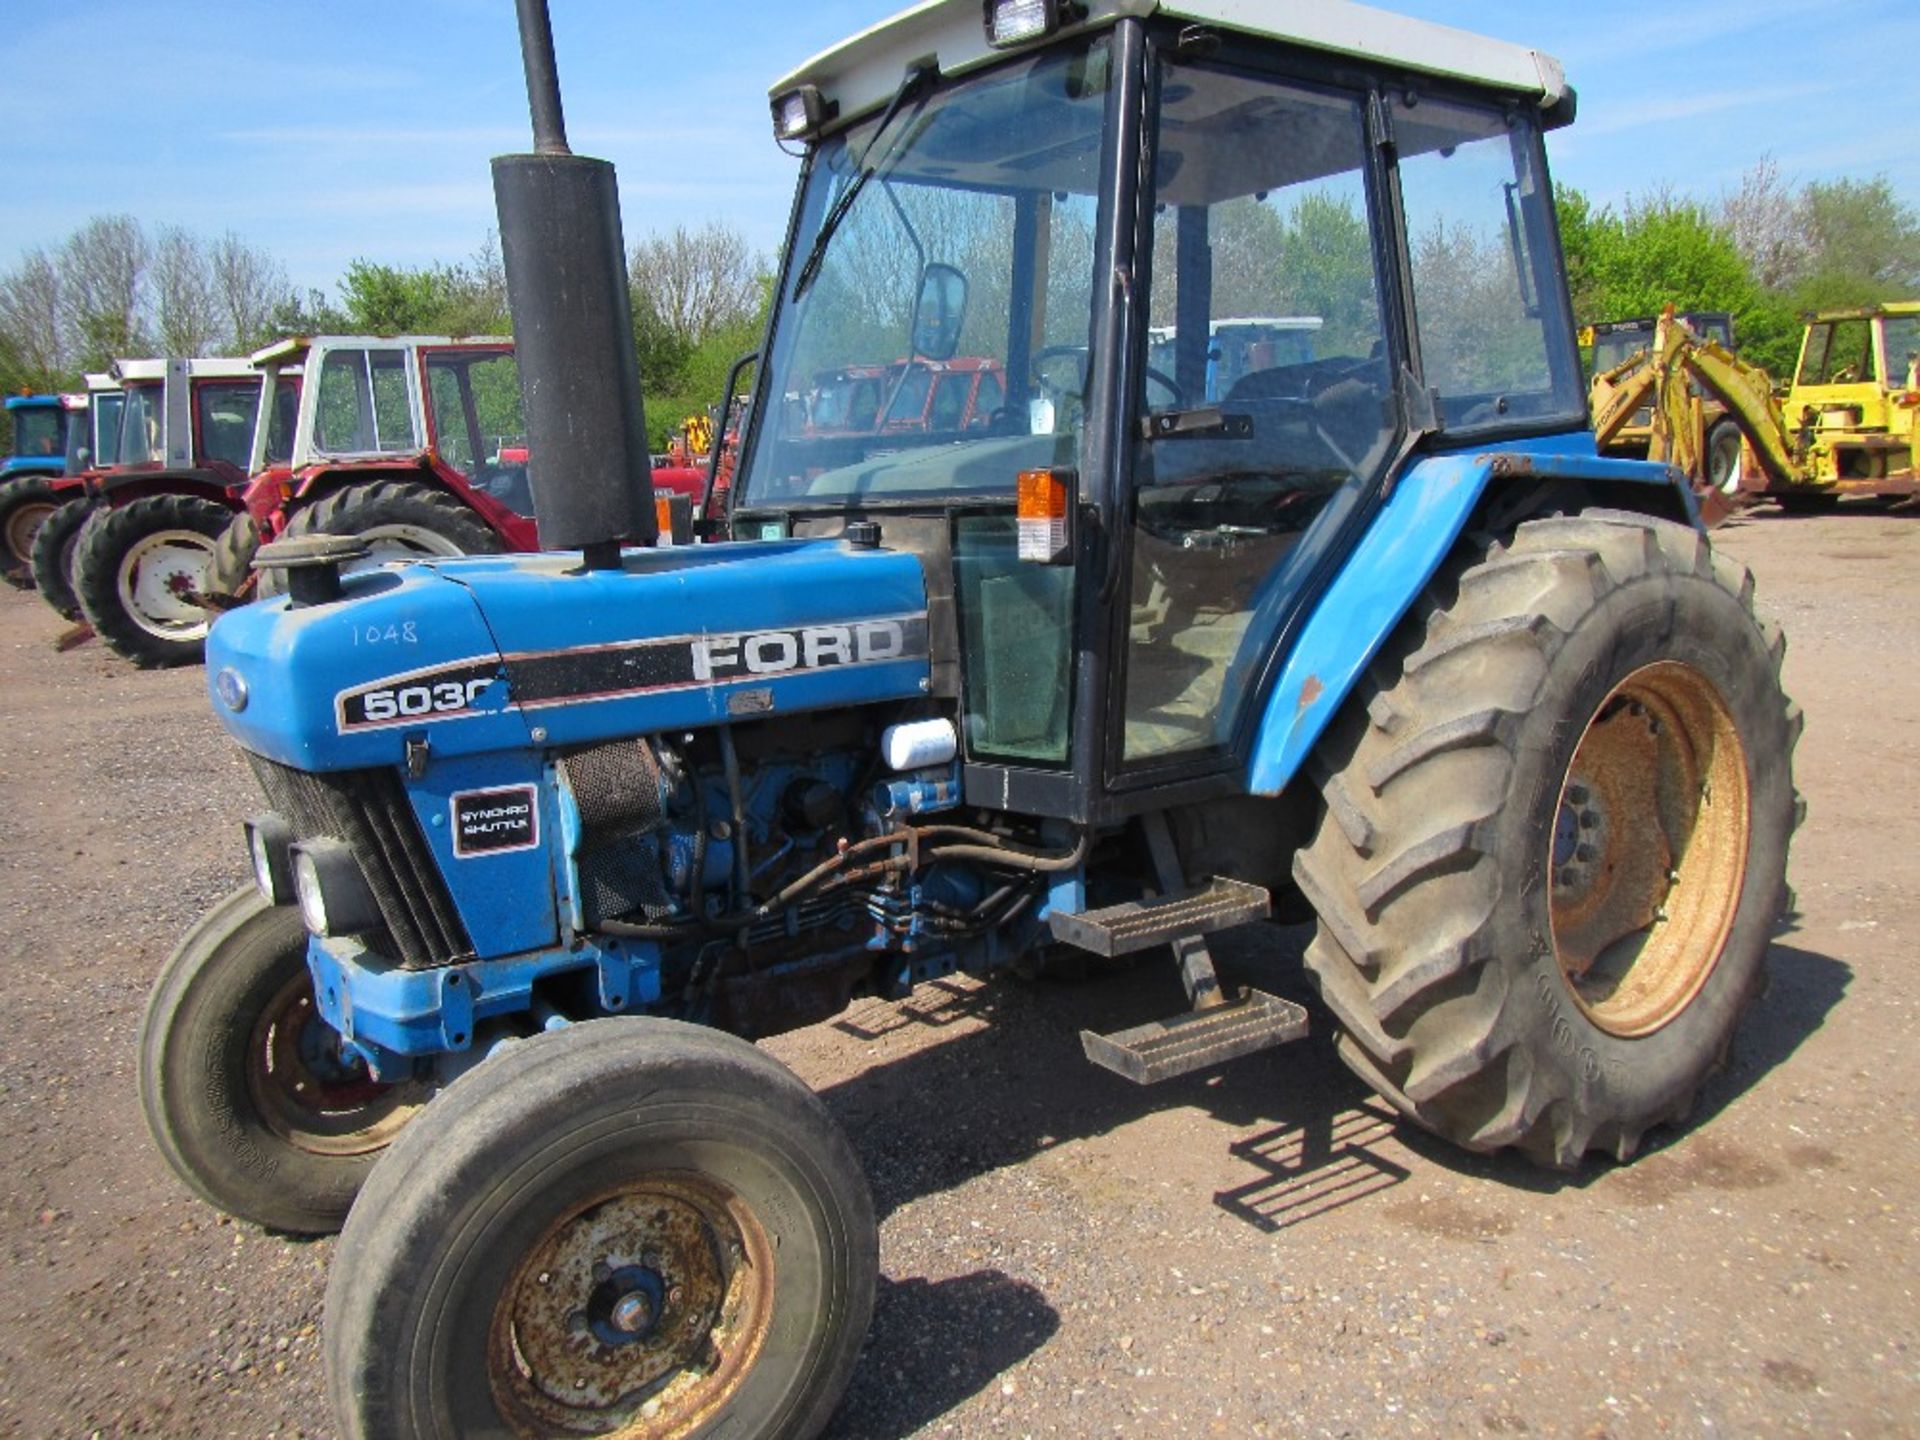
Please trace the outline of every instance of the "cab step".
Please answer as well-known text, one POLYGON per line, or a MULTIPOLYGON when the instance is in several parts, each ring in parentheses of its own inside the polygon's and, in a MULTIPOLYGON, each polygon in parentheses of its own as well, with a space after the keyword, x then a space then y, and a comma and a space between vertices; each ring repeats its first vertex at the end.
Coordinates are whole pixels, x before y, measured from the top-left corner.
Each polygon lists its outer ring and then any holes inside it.
POLYGON ((1119 903, 1102 909, 1071 914, 1055 913, 1049 918, 1054 938, 1100 956, 1117 957, 1181 939, 1228 929, 1265 918, 1270 912, 1270 896, 1265 887, 1216 876, 1207 887, 1119 903))
POLYGON ((1309 1020, 1302 1005, 1250 988, 1238 1002, 1215 1006, 1103 1036, 1090 1031, 1080 1032, 1087 1059, 1139 1085, 1155 1083, 1305 1037, 1309 1020))

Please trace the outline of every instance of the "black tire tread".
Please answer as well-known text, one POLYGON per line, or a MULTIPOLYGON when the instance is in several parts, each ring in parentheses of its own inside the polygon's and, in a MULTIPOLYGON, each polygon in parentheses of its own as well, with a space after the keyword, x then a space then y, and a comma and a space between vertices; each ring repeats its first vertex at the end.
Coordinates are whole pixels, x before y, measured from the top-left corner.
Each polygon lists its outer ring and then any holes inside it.
POLYGON ((383 524, 406 524, 434 531, 457 545, 465 554, 497 554, 505 548, 499 536, 470 508, 453 495, 426 483, 382 477, 354 483, 331 491, 290 511, 282 534, 287 538, 315 534, 357 535, 383 524))
POLYGON ((204 496, 178 493, 143 496, 120 506, 98 508, 81 530, 72 563, 73 588, 82 612, 94 632, 117 653, 143 668, 159 668, 200 662, 204 639, 169 640, 147 633, 127 614, 118 597, 118 571, 121 558, 141 535, 159 529, 191 529, 216 542, 231 521, 232 508, 204 496))
POLYGON ((36 535, 32 556, 32 572, 35 585, 45 602, 66 619, 76 621, 82 618, 79 603, 73 589, 72 562, 79 535, 93 512, 94 500, 83 496, 64 502, 42 525, 36 535))
MULTIPOLYGON (((57 497, 51 477, 37 474, 12 477, 0 483, 0 528, 9 523, 15 509, 23 505, 39 503, 53 504, 57 497)), ((0 546, 0 576, 17 589, 26 589, 32 585, 30 549, 27 554, 16 554, 0 546)))
MULTIPOLYGON (((1487 962, 1486 923, 1514 878, 1500 873, 1483 833, 1501 805, 1513 764, 1513 734, 1574 624, 1626 584, 1661 573, 1700 578, 1728 593, 1765 637, 1777 685, 1784 647, 1777 630, 1754 617, 1752 576, 1686 527, 1620 511, 1524 521, 1509 538, 1468 544, 1449 562, 1389 642, 1323 742, 1323 818, 1312 841, 1295 856, 1293 877, 1321 917, 1305 957, 1310 974, 1343 1028, 1337 1047, 1346 1063, 1410 1119, 1474 1150, 1514 1146, 1552 1167, 1571 1167, 1591 1147, 1626 1159, 1651 1125, 1681 1118, 1692 1099, 1690 1090, 1664 1113, 1627 1123, 1582 1120, 1501 1022, 1508 972, 1487 962)), ((1800 735, 1799 711, 1782 697, 1788 745, 1800 735)))

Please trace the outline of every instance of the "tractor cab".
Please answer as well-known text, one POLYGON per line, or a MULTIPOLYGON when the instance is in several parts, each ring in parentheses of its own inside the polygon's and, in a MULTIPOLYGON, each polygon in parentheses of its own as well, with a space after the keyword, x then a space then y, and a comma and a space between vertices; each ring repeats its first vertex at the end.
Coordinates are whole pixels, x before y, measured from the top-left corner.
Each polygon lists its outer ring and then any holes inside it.
POLYGON ((243 360, 197 358, 120 360, 113 363, 111 376, 121 393, 113 466, 124 483, 135 483, 139 471, 200 471, 209 482, 229 488, 243 481, 248 471, 261 390, 259 375, 243 360))
POLYGON ((0 457, 0 481, 27 475, 58 475, 62 472, 70 430, 70 418, 65 396, 22 394, 6 397, 5 405, 13 436, 11 452, 0 457))
POLYGON ((740 539, 860 534, 919 556, 927 572, 935 690, 960 708, 968 793, 1012 809, 1086 821, 1240 783, 1293 632, 1416 453, 1558 438, 1588 455, 1581 374, 1562 275, 1541 135, 1572 117, 1573 97, 1555 66, 1535 52, 1372 11, 1287 11, 1265 30, 1259 8, 1211 3, 987 4, 950 0, 853 39, 786 76, 772 92, 777 131, 808 149, 736 495, 732 533, 740 539), (961 357, 993 367, 1000 403, 957 424, 822 424, 819 376, 862 377, 888 416, 913 371, 961 357))
POLYGON ((120 423, 124 402, 124 392, 120 381, 107 373, 89 373, 84 377, 87 388, 87 423, 79 432, 85 453, 76 453, 70 436, 68 474, 78 474, 90 469, 106 468, 117 463, 120 423))
POLYGON ((1809 317, 1801 353, 1783 409, 1805 468, 1829 495, 1916 493, 1916 455, 1920 453, 1920 301, 1902 301, 1861 309, 1821 312, 1809 317))

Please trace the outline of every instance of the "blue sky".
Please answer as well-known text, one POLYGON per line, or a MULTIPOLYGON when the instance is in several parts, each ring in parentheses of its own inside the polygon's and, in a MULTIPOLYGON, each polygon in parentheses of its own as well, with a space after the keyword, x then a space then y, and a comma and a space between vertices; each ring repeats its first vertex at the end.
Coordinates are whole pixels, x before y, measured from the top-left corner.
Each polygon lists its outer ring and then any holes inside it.
MULTIPOLYGON (((52 245, 91 215, 119 211, 212 234, 230 229, 279 256, 297 285, 330 288, 355 256, 406 266, 467 257, 493 223, 488 157, 528 145, 524 91, 510 0, 69 0, 33 5, 7 0, 10 58, 41 78, 0 88, 7 200, 0 208, 0 267, 33 245, 52 245)), ((1582 97, 1580 124, 1552 138, 1555 178, 1610 203, 1663 184, 1702 196, 1719 195, 1768 152, 1791 181, 1886 174, 1903 200, 1920 209, 1920 106, 1909 73, 1920 44, 1920 7, 1911 0, 1846 0, 1812 8, 1800 0, 1621 0, 1605 5, 1509 0, 1405 0, 1394 8, 1534 46, 1559 56, 1582 97)), ((573 147, 617 162, 627 235, 719 217, 771 252, 783 232, 795 165, 772 144, 764 91, 771 80, 804 58, 898 8, 882 0, 550 0, 573 147)))

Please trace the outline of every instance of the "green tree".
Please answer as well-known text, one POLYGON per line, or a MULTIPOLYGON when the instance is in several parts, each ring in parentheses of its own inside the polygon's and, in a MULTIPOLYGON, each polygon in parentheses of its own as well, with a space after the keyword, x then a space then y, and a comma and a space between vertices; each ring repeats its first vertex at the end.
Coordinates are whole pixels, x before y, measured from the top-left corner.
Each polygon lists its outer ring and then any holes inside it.
POLYGON ((1908 296, 1920 289, 1920 215, 1899 200, 1885 176, 1869 181, 1810 182, 1802 199, 1811 261, 1809 272, 1795 288, 1795 298, 1807 309, 1869 304, 1908 296))

